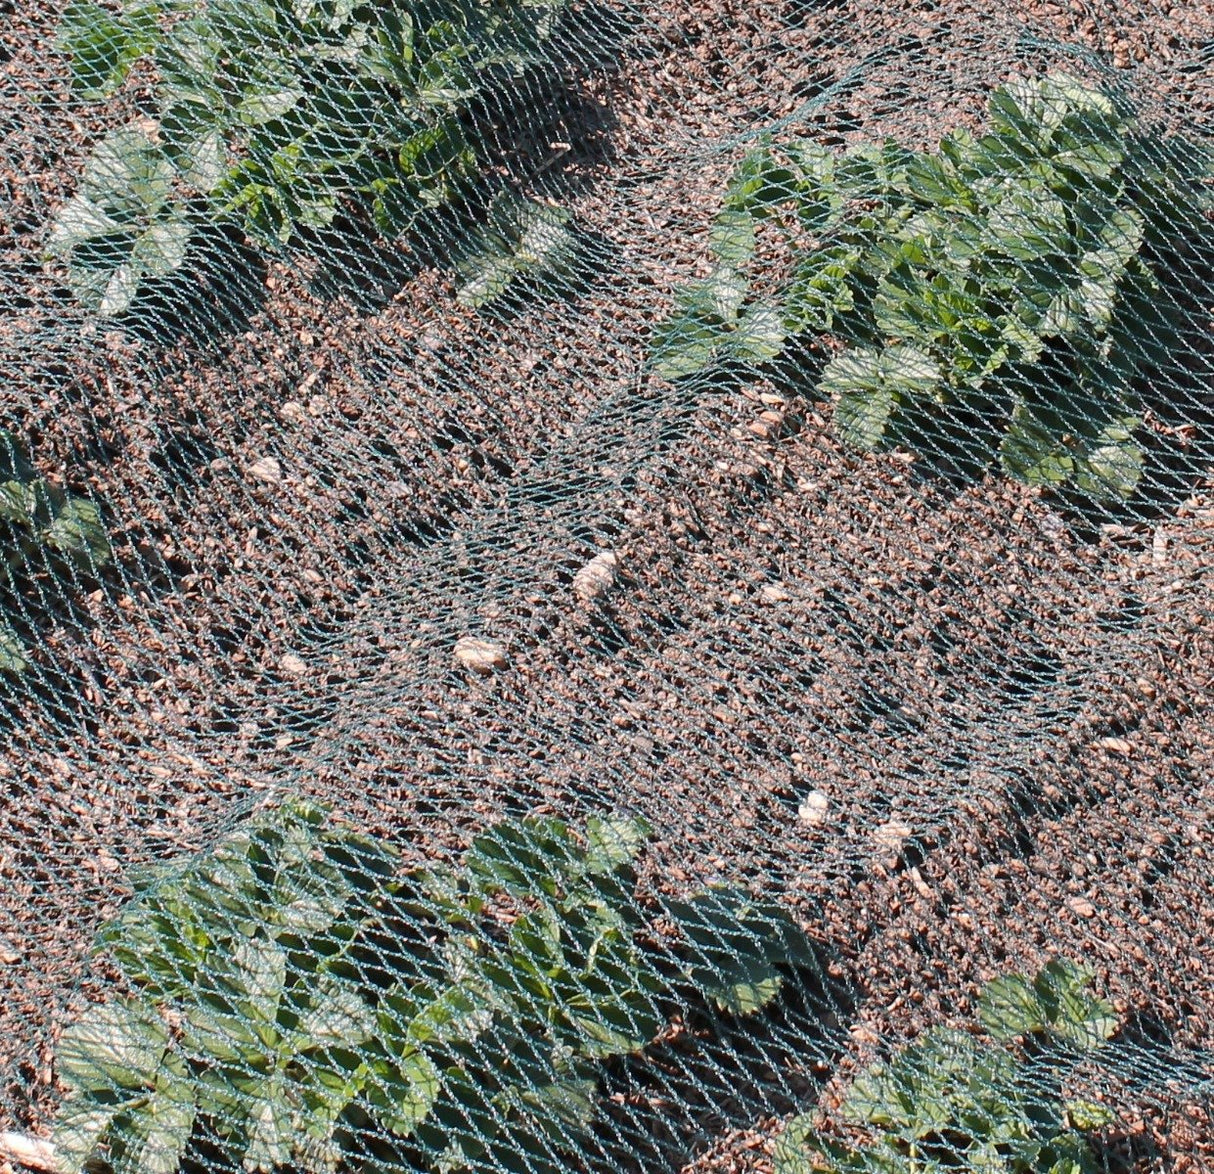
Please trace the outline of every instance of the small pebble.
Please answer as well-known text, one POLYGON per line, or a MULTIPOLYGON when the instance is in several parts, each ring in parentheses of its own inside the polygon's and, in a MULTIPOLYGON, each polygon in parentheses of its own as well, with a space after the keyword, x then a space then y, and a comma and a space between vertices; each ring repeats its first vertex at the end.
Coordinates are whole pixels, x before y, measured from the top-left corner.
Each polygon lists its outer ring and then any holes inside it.
POLYGON ((282 472, 280 462, 272 456, 265 456, 256 461, 249 467, 249 471, 256 479, 272 484, 278 484, 282 479, 282 472))
POLYGON ((577 571, 573 579, 572 586, 574 594, 584 602, 591 602, 607 593, 613 585, 616 577, 618 565, 618 557, 612 550, 599 553, 577 571))
POLYGON ((889 821, 879 826, 874 833, 874 837, 878 844, 895 854, 900 853, 906 841, 913 834, 910 825, 896 821, 889 821))
POLYGON ((819 791, 813 791, 808 794, 798 807, 798 817, 802 822, 815 826, 820 826, 825 823, 830 806, 830 802, 827 796, 819 791))
POLYGON ((297 655, 293 653, 287 653, 280 659, 279 666, 282 671, 290 675, 301 675, 307 672, 307 665, 305 661, 297 655))
POLYGON ((505 649, 501 644, 468 636, 458 639, 454 648, 454 655, 457 661, 465 667, 480 675, 487 675, 494 671, 505 667, 508 660, 505 649))
POLYGON ((762 587, 759 593, 761 601, 771 604, 787 601, 790 597, 789 593, 779 583, 772 583, 762 587))
POLYGON ((1066 905, 1071 911, 1084 918, 1091 918, 1095 916, 1096 912, 1095 906, 1085 898, 1081 897, 1074 897, 1066 900, 1066 905))

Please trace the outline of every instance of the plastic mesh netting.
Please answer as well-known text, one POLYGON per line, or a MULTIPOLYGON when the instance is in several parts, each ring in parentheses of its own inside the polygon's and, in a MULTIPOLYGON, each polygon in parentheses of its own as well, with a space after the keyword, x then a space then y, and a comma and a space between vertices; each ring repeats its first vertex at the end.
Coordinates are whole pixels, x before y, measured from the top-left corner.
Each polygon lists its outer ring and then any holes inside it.
POLYGON ((1200 2, 583 3, 579 0, 0 0, 3 140, 0 295, 0 1165, 68 1172, 364 1171, 1046 1172, 1214 1170, 1214 593, 1214 12, 1200 2))

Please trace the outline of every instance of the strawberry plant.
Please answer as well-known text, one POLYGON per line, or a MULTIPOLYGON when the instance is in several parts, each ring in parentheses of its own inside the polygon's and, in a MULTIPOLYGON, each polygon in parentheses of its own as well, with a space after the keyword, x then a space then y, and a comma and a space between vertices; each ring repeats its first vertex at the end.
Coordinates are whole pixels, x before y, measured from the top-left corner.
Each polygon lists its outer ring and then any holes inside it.
MULTIPOLYGON (((62 490, 37 474, 19 440, 10 432, 0 428, 0 583, 7 595, 16 596, 22 585, 39 576, 53 577, 63 570, 93 571, 110 560, 109 543, 95 503, 62 490)), ((0 672, 19 673, 28 668, 28 651, 14 624, 0 612, 0 672)))
POLYGON ((1062 1085, 1068 1060, 1097 1048, 1117 1029, 1112 1006, 1087 992, 1091 974, 1070 962, 1053 960, 1032 979, 1017 974, 991 983, 980 998, 979 1020, 989 1042, 968 1031, 933 1028, 886 1063, 875 1064, 855 1080, 842 1105, 842 1120, 870 1134, 868 1144, 854 1145, 824 1134, 810 1114, 794 1119, 777 1141, 776 1174, 929 1174, 947 1169, 982 1171, 992 1174, 1095 1174, 1098 1165, 1085 1131, 1112 1123, 1113 1115, 1106 1107, 1088 1101, 1066 1101, 1062 1085))
POLYGON ((988 133, 953 132, 933 152, 908 150, 891 141, 835 154, 808 141, 758 147, 738 167, 711 235, 716 267, 708 277, 679 291, 677 310, 652 335, 651 362, 658 375, 675 380, 723 363, 751 366, 772 362, 796 339, 825 338, 832 357, 814 376, 813 392, 835 401, 834 424, 847 444, 865 451, 898 444, 924 453, 955 454, 970 468, 997 460, 1006 472, 1033 485, 1070 485, 1095 499, 1130 497, 1142 473, 1143 393, 1168 386, 1184 363, 1177 350, 1195 320, 1193 308, 1214 289, 1208 247, 1214 155, 1194 142, 1162 140, 1140 124, 1124 101, 1063 74, 1003 85, 990 96, 988 133), (760 243, 768 231, 783 242, 792 275, 777 297, 758 291, 760 243))
POLYGON ((568 0, 205 0, 121 0, 115 10, 89 0, 72 0, 60 25, 57 45, 70 57, 72 89, 85 100, 108 98, 145 59, 154 85, 155 116, 103 138, 87 163, 76 195, 61 208, 47 242, 48 253, 65 264, 68 282, 84 305, 104 315, 121 314, 148 280, 170 276, 180 269, 202 228, 232 221, 255 243, 273 249, 330 224, 344 209, 392 240, 408 233, 426 212, 469 199, 480 170, 466 117, 473 100, 540 62, 568 0))
POLYGON ((56 1068, 68 1090, 53 1131, 60 1162, 72 1174, 101 1159, 119 1174, 216 1167, 247 1170, 564 1170, 571 1152, 591 1142, 603 1062, 644 1048, 665 1026, 674 987, 685 984, 741 1014, 755 1011, 773 999, 779 984, 772 963, 796 961, 805 941, 786 916, 728 890, 710 889, 666 911, 676 924, 685 913, 692 927, 663 964, 645 941, 647 920, 633 897, 632 863, 649 833, 640 820, 590 818, 579 836, 555 819, 507 820, 476 839, 459 866, 401 869, 394 850, 329 820, 323 807, 294 799, 261 813, 200 858, 138 877, 138 898, 100 933, 100 942, 127 980, 128 994, 91 1010, 63 1032, 56 1068), (699 957, 697 946, 712 921, 730 941, 727 964, 699 957))

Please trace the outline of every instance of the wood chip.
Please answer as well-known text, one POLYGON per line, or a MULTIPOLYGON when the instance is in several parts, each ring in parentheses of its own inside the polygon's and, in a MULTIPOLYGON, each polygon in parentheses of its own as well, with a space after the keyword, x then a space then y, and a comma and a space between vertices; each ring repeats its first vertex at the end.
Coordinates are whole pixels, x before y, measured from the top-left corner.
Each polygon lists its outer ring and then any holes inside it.
POLYGON ((0 1136, 0 1154, 14 1162, 32 1169, 50 1172, 55 1174, 67 1168, 60 1163, 55 1146, 49 1141, 15 1132, 2 1132, 0 1136))
POLYGON ((454 648, 455 657, 463 666, 480 675, 487 675, 494 671, 506 667, 508 660, 505 648, 499 643, 468 636, 458 639, 454 648))

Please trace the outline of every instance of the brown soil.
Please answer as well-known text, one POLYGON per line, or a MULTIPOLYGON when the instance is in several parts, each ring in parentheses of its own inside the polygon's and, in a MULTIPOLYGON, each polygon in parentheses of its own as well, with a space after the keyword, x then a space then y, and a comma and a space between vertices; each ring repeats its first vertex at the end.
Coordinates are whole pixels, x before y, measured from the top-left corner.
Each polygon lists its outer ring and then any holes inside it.
MULTIPOLYGON (((116 566, 43 615, 35 684, 6 698, 0 844, 0 1126, 42 1129, 56 1100, 50 1045, 73 1005, 103 987, 84 965, 92 930, 122 902, 127 867, 199 847, 271 787, 302 787, 419 853, 454 850, 503 813, 636 809, 659 830, 643 885, 676 889, 718 878, 753 884, 795 908, 853 998, 831 1046, 795 1027, 754 1045, 799 1075, 759 1108, 677 1092, 684 1158, 695 1171, 770 1170, 771 1138, 794 1108, 832 1105, 859 1065, 934 1023, 968 1015, 984 980, 1059 955, 1086 960, 1126 1021, 1127 1054, 1154 1058, 1214 1047, 1214 492, 1196 478, 1160 514, 1089 524, 1040 493, 999 479, 952 485, 900 454, 860 459, 832 439, 828 409, 779 387, 671 389, 644 372, 644 339, 680 281, 704 269, 707 226, 732 163, 750 136, 794 115, 830 144, 890 133, 918 143, 980 116, 990 84, 1069 54, 1017 38, 1026 26, 1115 70, 1171 124, 1211 117, 1214 14, 1202 2, 758 4, 673 0, 654 13, 619 68, 579 78, 552 115, 530 126, 519 179, 575 211, 597 275, 572 298, 494 318, 458 308, 449 278, 353 240, 330 266, 300 257, 270 261, 243 318, 207 345, 161 345, 80 321, 36 260, 45 227, 97 130, 127 115, 73 106, 50 50, 57 5, 0 3, 4 216, 0 223, 0 416, 27 437, 41 469, 106 502, 116 566), (601 549, 617 552, 621 570, 611 593, 587 604, 571 590, 575 572, 601 549), (502 642, 509 665, 485 679, 457 667, 451 649, 463 634, 502 642), (812 791, 829 801, 820 825, 797 816, 812 791), (893 847, 879 828, 905 827, 893 847)), ((1180 1173, 1214 1168, 1214 1136, 1193 1087, 1131 1079, 1100 1091, 1123 1110, 1127 1161, 1180 1173)))

